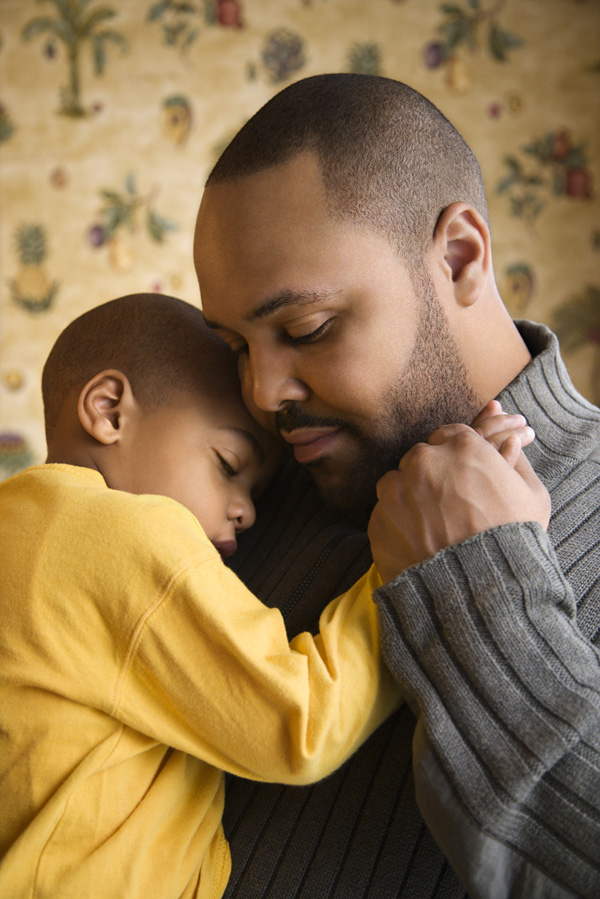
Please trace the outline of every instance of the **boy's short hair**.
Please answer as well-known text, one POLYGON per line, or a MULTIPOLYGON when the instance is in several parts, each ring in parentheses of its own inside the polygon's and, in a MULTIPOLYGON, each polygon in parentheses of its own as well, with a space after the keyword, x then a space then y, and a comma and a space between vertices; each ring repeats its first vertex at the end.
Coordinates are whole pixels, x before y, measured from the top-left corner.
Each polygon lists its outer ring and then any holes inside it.
POLYGON ((223 340, 206 325, 201 310, 179 299, 155 293, 139 293, 118 298, 91 309, 70 323, 57 339, 44 366, 42 377, 42 390, 47 441, 51 436, 65 401, 73 389, 82 389, 89 380, 105 369, 121 370, 128 378, 136 399, 145 405, 154 406, 168 400, 175 391, 187 390, 217 394, 223 387, 223 373, 237 372, 235 358, 223 340))

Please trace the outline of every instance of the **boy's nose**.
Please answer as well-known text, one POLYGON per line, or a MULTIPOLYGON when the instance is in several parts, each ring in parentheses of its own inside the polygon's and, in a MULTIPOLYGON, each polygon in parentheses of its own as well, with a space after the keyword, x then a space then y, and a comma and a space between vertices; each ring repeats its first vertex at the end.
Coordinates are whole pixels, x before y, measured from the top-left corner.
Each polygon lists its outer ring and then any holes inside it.
POLYGON ((249 497, 238 497, 230 503, 228 510, 228 519, 234 522, 236 533, 242 532, 250 527, 255 523, 256 515, 254 504, 249 497))

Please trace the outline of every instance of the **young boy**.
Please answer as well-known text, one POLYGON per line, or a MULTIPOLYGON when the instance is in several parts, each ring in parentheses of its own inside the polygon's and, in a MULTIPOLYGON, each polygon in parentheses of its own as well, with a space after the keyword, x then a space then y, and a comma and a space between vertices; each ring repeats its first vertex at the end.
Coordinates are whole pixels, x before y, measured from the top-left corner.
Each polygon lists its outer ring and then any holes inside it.
POLYGON ((109 302, 81 316, 61 334, 45 365, 43 381, 48 460, 0 484, 0 554, 3 564, 0 691, 2 710, 0 726, 0 896, 104 897, 221 897, 231 863, 221 824, 225 771, 256 779, 301 784, 322 778, 346 759, 399 703, 398 691, 379 659, 378 631, 371 593, 381 582, 373 568, 352 590, 325 608, 318 637, 302 634, 289 644, 281 614, 262 605, 221 561, 236 549, 236 535, 254 523, 253 495, 263 488, 281 458, 276 443, 251 419, 242 402, 233 354, 204 324, 200 311, 181 301, 157 295, 134 295, 109 302))

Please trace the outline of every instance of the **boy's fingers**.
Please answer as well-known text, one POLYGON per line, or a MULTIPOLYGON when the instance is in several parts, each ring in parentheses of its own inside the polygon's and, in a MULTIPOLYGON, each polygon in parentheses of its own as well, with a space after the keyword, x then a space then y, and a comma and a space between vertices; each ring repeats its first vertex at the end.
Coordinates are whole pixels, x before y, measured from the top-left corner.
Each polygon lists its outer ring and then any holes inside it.
POLYGON ((502 406, 498 400, 491 400, 478 414, 471 423, 471 427, 476 428, 484 421, 492 417, 497 416, 502 414, 502 406))
POLYGON ((529 425, 523 427, 509 428, 486 436, 479 428, 475 430, 482 436, 493 446, 500 451, 503 445, 508 438, 513 436, 518 444, 519 449, 532 443, 535 438, 535 433, 529 425))
POLYGON ((508 435, 499 448, 499 452, 508 463, 513 467, 515 466, 521 452, 522 446, 520 439, 516 433, 512 433, 508 435))

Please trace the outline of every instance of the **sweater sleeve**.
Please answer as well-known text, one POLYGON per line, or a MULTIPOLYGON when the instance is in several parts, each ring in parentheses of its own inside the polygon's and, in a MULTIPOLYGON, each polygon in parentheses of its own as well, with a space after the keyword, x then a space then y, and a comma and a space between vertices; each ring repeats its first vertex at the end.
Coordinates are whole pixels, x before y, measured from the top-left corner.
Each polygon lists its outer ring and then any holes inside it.
POLYGON ((112 714, 131 727, 226 771, 252 779, 297 784, 318 780, 337 768, 399 704, 399 690, 381 658, 377 616, 371 593, 382 583, 373 567, 352 589, 324 608, 317 637, 302 632, 289 644, 281 612, 265 607, 213 553, 214 558, 181 571, 139 624, 116 690, 112 714))
POLYGON ((591 898, 600 895, 600 661, 597 649, 583 637, 576 624, 574 596, 544 531, 536 524, 514 524, 484 532, 417 565, 377 591, 384 654, 392 671, 401 683, 418 718, 414 742, 414 766, 418 804, 431 831, 472 897, 486 899, 578 896, 591 898))

